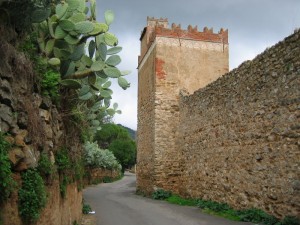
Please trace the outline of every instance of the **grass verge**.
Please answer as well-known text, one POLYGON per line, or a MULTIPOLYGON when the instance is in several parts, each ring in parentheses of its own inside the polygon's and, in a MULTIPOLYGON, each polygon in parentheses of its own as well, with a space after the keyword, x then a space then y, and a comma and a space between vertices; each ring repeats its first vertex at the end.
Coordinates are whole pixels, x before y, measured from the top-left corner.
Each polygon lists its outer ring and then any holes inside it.
POLYGON ((218 216, 231 220, 235 221, 239 221, 250 222, 262 225, 300 225, 300 222, 298 218, 291 216, 286 216, 282 221, 273 216, 259 209, 253 208, 242 210, 235 210, 225 203, 221 203, 209 200, 195 199, 186 199, 174 194, 169 194, 171 193, 162 189, 158 189, 152 194, 152 198, 166 201, 170 203, 185 206, 195 206, 200 208, 202 212, 206 213, 211 215, 218 216))

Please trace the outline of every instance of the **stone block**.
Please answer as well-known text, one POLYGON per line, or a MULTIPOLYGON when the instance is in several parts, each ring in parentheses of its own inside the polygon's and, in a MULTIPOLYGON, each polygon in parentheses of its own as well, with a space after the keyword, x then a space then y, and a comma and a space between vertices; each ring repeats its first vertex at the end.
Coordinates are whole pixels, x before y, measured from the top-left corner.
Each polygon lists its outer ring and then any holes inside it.
POLYGON ((26 164, 27 168, 33 168, 37 167, 38 163, 38 161, 34 151, 32 147, 27 145, 23 147, 22 150, 24 154, 24 157, 23 162, 26 164))
POLYGON ((9 158, 12 163, 14 166, 18 164, 20 160, 24 158, 25 156, 25 155, 22 150, 21 148, 15 147, 14 148, 10 150, 8 156, 9 154, 9 158))

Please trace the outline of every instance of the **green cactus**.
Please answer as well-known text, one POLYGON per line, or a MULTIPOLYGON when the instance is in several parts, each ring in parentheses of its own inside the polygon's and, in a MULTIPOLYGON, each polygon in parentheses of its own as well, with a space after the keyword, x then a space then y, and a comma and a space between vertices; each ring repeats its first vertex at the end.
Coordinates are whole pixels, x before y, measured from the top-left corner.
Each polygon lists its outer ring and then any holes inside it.
POLYGON ((73 11, 76 10, 79 6, 80 1, 78 0, 67 0, 67 1, 69 5, 69 10, 73 11))
POLYGON ((120 56, 116 55, 113 55, 109 57, 105 62, 106 64, 112 66, 116 66, 121 63, 121 60, 120 56))
POLYGON ((56 6, 56 7, 55 11, 58 19, 62 18, 67 11, 68 7, 68 3, 64 2, 59 4, 56 6))
POLYGON ((109 10, 108 9, 105 13, 105 20, 107 25, 110 25, 114 20, 114 15, 113 11, 109 10))
POLYGON ((104 68, 103 70, 105 74, 109 77, 114 78, 119 78, 121 76, 121 72, 116 68, 112 67, 107 67, 109 68, 104 68))
POLYGON ((122 49, 122 47, 118 46, 114 47, 113 47, 107 50, 107 55, 111 55, 119 53, 122 49))
POLYGON ((67 79, 60 81, 60 84, 65 86, 69 88, 76 89, 81 88, 82 84, 81 86, 81 83, 76 80, 70 79, 67 79))
POLYGON ((123 49, 118 44, 118 38, 113 34, 108 32, 110 24, 114 21, 114 14, 111 10, 105 11, 105 23, 96 22, 96 0, 65 0, 57 4, 51 15, 44 16, 41 9, 32 16, 38 22, 37 26, 38 32, 38 41, 41 51, 48 59, 48 63, 59 69, 61 76, 60 84, 65 87, 77 90, 78 99, 88 105, 93 106, 86 113, 90 115, 96 115, 96 117, 89 119, 90 125, 95 131, 99 125, 97 118, 98 115, 108 115, 112 116, 116 113, 122 112, 117 109, 117 105, 109 109, 111 96, 114 92, 110 89, 111 83, 109 79, 113 78, 118 79, 118 84, 124 89, 128 88, 130 85, 123 76, 128 75, 128 71, 120 71, 116 66, 120 64, 121 58, 117 54, 123 49), (86 6, 89 1, 90 8, 86 6), (90 12, 88 15, 89 8, 90 12))
POLYGON ((63 30, 68 31, 73 31, 75 29, 75 25, 71 20, 65 19, 63 21, 62 19, 59 23, 59 25, 63 30))
POLYGON ((122 77, 119 77, 118 80, 119 87, 120 86, 125 90, 130 87, 130 85, 127 81, 127 80, 122 77))
POLYGON ((91 70, 95 72, 98 71, 102 71, 104 69, 105 65, 106 64, 102 61, 101 60, 93 62, 93 64, 91 66, 91 70))
POLYGON ((74 12, 74 14, 68 19, 74 23, 76 23, 81 22, 86 20, 86 14, 82 13, 78 13, 74 12))
POLYGON ((48 63, 51 65, 56 66, 60 65, 60 59, 58 58, 52 58, 48 60, 48 63))
POLYGON ((108 32, 104 34, 104 39, 105 43, 109 46, 116 46, 118 44, 118 40, 116 36, 115 35, 108 32))
POLYGON ((37 9, 32 13, 31 18, 32 23, 40 23, 47 19, 50 16, 51 12, 50 8, 46 8, 42 9, 41 8, 37 9))
POLYGON ((92 22, 88 21, 81 21, 83 22, 79 22, 75 24, 75 31, 80 34, 87 34, 93 31, 94 29, 94 24, 92 22))
POLYGON ((60 26, 61 25, 57 25, 55 31, 54 35, 55 39, 64 39, 66 37, 67 33, 67 32, 63 30, 60 26))

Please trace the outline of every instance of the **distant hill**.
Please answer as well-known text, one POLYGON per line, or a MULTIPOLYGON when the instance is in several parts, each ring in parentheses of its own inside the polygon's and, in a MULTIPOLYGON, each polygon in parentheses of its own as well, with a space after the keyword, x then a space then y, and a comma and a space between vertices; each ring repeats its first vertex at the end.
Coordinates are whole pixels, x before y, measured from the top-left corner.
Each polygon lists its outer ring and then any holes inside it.
POLYGON ((136 140, 136 131, 132 129, 127 127, 120 124, 117 124, 117 125, 122 127, 127 130, 130 136, 133 140, 136 140))

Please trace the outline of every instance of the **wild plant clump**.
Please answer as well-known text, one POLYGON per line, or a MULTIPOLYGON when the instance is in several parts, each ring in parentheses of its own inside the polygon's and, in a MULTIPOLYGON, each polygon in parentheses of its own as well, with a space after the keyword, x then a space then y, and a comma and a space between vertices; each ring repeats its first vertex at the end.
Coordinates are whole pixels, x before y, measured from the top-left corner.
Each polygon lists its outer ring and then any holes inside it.
POLYGON ((165 189, 157 189, 157 190, 153 192, 152 197, 153 199, 160 200, 164 200, 172 196, 172 192, 164 190, 165 189))
POLYGON ((119 170, 121 169, 121 166, 116 159, 112 152, 106 149, 100 149, 97 143, 95 142, 89 142, 87 141, 84 145, 84 149, 85 161, 87 165, 96 168, 116 169, 119 170))
POLYGON ((5 140, 4 136, 0 131, 0 204, 6 201, 13 189, 14 183, 12 176, 10 161, 8 156, 8 152, 10 148, 10 144, 5 140))
POLYGON ((45 207, 47 199, 46 189, 44 183, 43 179, 35 169, 29 169, 21 174, 22 180, 22 186, 19 192, 19 198, 18 202, 19 208, 19 213, 23 220, 28 223, 32 223, 38 220, 40 216, 41 210, 45 207))

